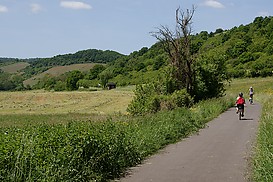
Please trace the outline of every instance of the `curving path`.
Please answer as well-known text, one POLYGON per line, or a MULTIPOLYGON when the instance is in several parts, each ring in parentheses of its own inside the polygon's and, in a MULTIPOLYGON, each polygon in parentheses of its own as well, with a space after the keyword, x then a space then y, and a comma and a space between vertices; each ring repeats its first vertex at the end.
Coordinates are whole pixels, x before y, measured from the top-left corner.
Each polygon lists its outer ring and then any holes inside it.
POLYGON ((244 182, 248 181, 248 160, 251 154, 252 145, 256 138, 256 134, 261 108, 259 104, 255 103, 252 105, 247 104, 245 108, 245 118, 242 120, 238 120, 238 117, 235 113, 235 108, 232 108, 222 114, 217 118, 208 123, 208 127, 202 130, 196 135, 194 135, 179 142, 168 146, 157 154, 144 161, 140 166, 130 169, 127 176, 119 180, 121 182, 244 182))

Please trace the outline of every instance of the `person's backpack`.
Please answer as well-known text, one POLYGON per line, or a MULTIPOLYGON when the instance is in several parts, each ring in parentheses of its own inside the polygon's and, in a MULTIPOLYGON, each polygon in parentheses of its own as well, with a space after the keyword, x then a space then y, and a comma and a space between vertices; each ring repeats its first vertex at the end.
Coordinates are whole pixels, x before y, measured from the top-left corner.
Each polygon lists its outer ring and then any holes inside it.
POLYGON ((239 99, 238 97, 237 104, 244 104, 245 102, 244 98, 240 97, 239 99))

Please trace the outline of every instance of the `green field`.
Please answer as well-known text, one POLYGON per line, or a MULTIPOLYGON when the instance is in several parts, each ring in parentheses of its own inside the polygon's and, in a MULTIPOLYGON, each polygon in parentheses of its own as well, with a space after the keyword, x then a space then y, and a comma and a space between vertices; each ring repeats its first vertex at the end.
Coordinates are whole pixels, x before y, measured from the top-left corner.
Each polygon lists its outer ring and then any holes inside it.
POLYGON ((124 113, 126 112, 126 108, 133 96, 133 92, 124 90, 101 90, 92 92, 86 91, 64 92, 31 91, 19 92, 1 92, 0 97, 0 115, 9 114, 61 114, 74 113, 89 114, 93 113, 98 114, 107 114, 124 113))
POLYGON ((102 90, 90 92, 86 91, 64 92, 35 91, 13 92, 0 92, 0 126, 22 125, 22 122, 31 123, 66 123, 75 120, 93 120, 95 121, 104 119, 108 117, 108 115, 114 116, 122 114, 127 114, 126 110, 127 106, 134 96, 133 89, 135 87, 126 87, 113 90, 102 90))
POLYGON ((125 88, 117 90, 90 92, 51 92, 39 91, 17 92, 0 92, 0 180, 13 181, 107 181, 121 175, 126 168, 137 164, 148 156, 154 153, 166 145, 177 141, 204 127, 206 123, 234 104, 237 93, 242 91, 246 94, 250 85, 255 89, 254 102, 259 101, 263 106, 263 110, 258 134, 258 138, 252 162, 253 176, 254 181, 272 181, 272 171, 273 167, 272 154, 273 109, 272 105, 273 97, 273 78, 258 78, 256 79, 247 79, 233 80, 227 87, 227 95, 223 98, 204 101, 197 104, 189 109, 183 108, 172 111, 160 112, 156 114, 139 117, 126 116, 126 108, 133 96, 132 88, 125 88))

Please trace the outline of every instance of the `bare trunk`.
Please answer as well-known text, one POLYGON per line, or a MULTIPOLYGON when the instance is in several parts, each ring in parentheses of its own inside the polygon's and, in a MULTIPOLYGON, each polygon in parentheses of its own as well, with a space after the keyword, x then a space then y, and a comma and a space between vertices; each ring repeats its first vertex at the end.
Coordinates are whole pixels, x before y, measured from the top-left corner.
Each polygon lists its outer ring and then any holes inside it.
POLYGON ((186 88, 187 92, 191 94, 192 93, 194 73, 192 69, 192 63, 193 65, 192 56, 190 50, 191 41, 190 40, 192 19, 195 11, 195 7, 193 5, 192 10, 188 10, 188 8, 186 12, 181 11, 179 7, 176 11, 176 29, 174 33, 164 26, 160 27, 158 32, 152 34, 163 44, 164 49, 169 56, 170 64, 173 68, 174 72, 172 75, 173 79, 178 83, 177 88, 179 89, 186 88))

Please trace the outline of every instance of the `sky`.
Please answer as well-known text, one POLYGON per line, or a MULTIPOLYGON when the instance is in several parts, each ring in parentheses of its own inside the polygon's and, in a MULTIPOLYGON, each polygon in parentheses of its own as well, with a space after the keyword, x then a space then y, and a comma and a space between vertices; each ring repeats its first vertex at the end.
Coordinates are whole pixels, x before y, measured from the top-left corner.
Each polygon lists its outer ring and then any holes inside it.
POLYGON ((74 53, 81 50, 91 49, 108 50, 112 50, 127 55, 144 47, 150 47, 157 42, 157 39, 150 34, 162 26, 166 26, 173 30, 175 25, 175 12, 178 7, 182 10, 191 9, 193 5, 196 7, 192 23, 193 35, 202 31, 215 32, 216 29, 221 28, 227 30, 237 26, 249 24, 258 16, 273 16, 273 0, 0 0, 0 57, 17 58, 42 58, 65 54, 74 53))

